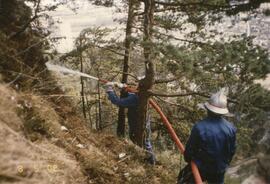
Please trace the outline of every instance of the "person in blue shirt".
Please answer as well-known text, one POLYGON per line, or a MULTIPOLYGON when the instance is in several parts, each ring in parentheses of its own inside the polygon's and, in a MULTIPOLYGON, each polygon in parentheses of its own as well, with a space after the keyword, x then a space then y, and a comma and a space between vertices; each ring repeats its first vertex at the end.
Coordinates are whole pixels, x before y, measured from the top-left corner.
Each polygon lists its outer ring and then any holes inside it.
MULTIPOLYGON (((186 148, 184 154, 184 158, 187 163, 194 161, 198 168, 203 181, 206 181, 210 184, 224 184, 224 176, 225 172, 229 165, 235 153, 236 147, 236 129, 233 124, 224 119, 223 116, 229 113, 227 106, 227 98, 222 92, 218 92, 210 97, 210 101, 204 104, 204 105, 207 110, 207 117, 195 124, 192 129, 191 134, 186 144, 186 148)), ((190 163, 184 169, 180 171, 178 178, 178 184, 190 184, 195 183, 191 170, 190 163)))
MULTIPOLYGON (((133 93, 128 93, 127 97, 123 98, 119 98, 119 97, 115 92, 113 88, 114 84, 120 87, 121 89, 121 83, 112 83, 110 82, 106 84, 107 89, 106 90, 106 91, 108 95, 108 99, 115 105, 129 109, 128 110, 128 120, 129 132, 129 136, 132 142, 135 142, 135 137, 134 133, 136 128, 137 120, 137 111, 139 99, 137 94, 133 93)), ((148 154, 148 156, 145 160, 151 164, 155 165, 156 161, 156 160, 151 143, 151 132, 150 119, 149 115, 147 115, 146 126, 145 148, 148 154)))

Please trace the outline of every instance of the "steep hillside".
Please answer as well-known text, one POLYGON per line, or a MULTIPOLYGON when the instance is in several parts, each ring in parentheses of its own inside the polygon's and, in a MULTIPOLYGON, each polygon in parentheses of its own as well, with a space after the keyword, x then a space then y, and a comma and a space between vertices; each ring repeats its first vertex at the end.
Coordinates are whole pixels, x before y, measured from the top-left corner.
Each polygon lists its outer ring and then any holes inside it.
MULTIPOLYGON (((106 184, 129 183, 174 183, 176 179, 175 173, 168 167, 159 165, 152 167, 144 163, 144 151, 125 140, 119 140, 115 137, 111 135, 106 135, 90 132, 86 124, 73 110, 72 106, 64 99, 58 98, 56 103, 39 96, 33 94, 19 93, 2 83, 0 86, 0 94, 2 98, 0 105, 0 136, 3 138, 0 144, 1 163, 0 168, 0 182, 9 183, 22 183, 26 184, 33 183, 102 183, 106 184)), ((173 166, 174 164, 166 162, 170 165, 173 166)))
MULTIPOLYGON (((76 105, 63 97, 64 93, 58 87, 54 78, 47 71, 45 65, 46 61, 44 55, 50 47, 47 39, 47 30, 41 28, 39 20, 35 18, 34 13, 23 1, 11 0, 1 3, 0 24, 0 95, 0 136, 2 140, 0 144, 0 183, 17 183, 24 184, 37 183, 41 184, 54 183, 78 183, 82 184, 87 183, 107 184, 140 183, 174 183, 176 179, 174 167, 178 169, 178 163, 170 163, 165 159, 169 167, 159 165, 152 167, 144 163, 145 152, 126 140, 120 140, 112 135, 91 132, 85 121, 76 111, 76 105)), ((37 11, 39 7, 36 1, 28 1, 34 3, 37 11)))

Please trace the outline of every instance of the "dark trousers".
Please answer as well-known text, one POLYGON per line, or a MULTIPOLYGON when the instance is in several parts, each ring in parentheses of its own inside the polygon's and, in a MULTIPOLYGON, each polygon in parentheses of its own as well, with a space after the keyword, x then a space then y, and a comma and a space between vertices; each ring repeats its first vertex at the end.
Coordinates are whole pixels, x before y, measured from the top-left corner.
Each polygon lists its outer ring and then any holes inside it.
MULTIPOLYGON (((208 172, 200 171, 200 174, 203 181, 207 181, 208 184, 224 184, 224 176, 225 172, 208 172)), ((178 176, 178 179, 177 184, 195 184, 195 183, 193 175, 190 164, 189 164, 181 170, 178 176)))

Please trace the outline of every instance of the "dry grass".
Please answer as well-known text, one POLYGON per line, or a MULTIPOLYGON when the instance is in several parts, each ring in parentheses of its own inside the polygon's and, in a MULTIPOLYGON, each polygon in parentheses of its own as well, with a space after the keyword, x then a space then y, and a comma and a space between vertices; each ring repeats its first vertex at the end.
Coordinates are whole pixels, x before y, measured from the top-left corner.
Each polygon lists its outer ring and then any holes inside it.
POLYGON ((37 183, 41 184, 54 183, 74 183, 121 184, 125 183, 136 184, 164 184, 175 183, 176 179, 175 169, 178 164, 178 157, 170 153, 165 153, 158 156, 162 165, 153 166, 149 165, 144 162, 145 152, 140 148, 125 140, 121 140, 114 136, 102 133, 94 133, 90 131, 86 124, 82 119, 75 111, 71 104, 63 98, 50 99, 50 100, 34 95, 31 96, 17 93, 13 90, 5 86, 0 84, 0 94, 2 98, 0 102, 0 136, 2 140, 0 143, 0 182, 5 183, 19 183, 24 184, 37 183), (126 153, 125 158, 119 158, 119 153, 126 153), (67 127, 67 131, 61 130, 61 126, 67 127), (84 145, 84 148, 77 148, 78 144, 84 145))
POLYGON ((0 146, 0 182, 7 183, 21 183, 25 184, 36 183, 42 184, 53 183, 86 183, 86 178, 80 171, 80 167, 73 155, 68 154, 65 150, 52 144, 45 140, 34 143, 28 140, 24 135, 24 124, 20 117, 17 116, 18 101, 18 95, 13 91, 1 85, 0 88, 0 94, 2 98, 0 105, 0 135, 1 139, 0 146))

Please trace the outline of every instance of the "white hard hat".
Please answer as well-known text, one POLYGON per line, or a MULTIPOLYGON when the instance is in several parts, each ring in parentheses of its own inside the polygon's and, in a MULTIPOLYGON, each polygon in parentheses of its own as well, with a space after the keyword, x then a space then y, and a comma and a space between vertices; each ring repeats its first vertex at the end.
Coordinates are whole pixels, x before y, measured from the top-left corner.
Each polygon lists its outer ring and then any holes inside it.
POLYGON ((219 92, 214 94, 210 97, 209 101, 204 104, 205 107, 209 110, 217 114, 221 114, 224 115, 229 113, 229 111, 227 107, 227 98, 223 93, 222 91, 219 92))

